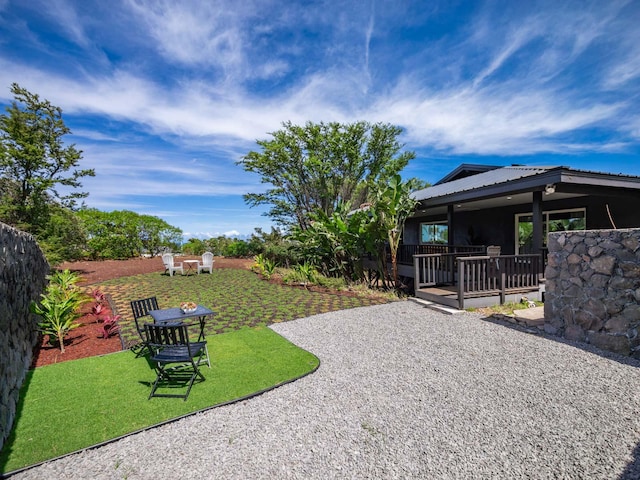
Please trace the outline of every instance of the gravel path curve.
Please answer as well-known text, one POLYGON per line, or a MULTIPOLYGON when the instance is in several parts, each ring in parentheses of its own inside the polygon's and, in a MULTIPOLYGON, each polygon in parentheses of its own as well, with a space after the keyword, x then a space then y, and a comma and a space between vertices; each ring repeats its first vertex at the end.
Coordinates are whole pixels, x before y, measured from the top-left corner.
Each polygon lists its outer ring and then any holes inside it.
POLYGON ((443 315, 408 301, 396 303, 329 313, 275 325, 274 330, 321 358, 321 366, 316 373, 247 401, 215 409, 21 472, 14 479, 211 479, 341 479, 345 478, 504 479, 632 479, 640 476, 640 363, 482 320, 478 314, 443 315))

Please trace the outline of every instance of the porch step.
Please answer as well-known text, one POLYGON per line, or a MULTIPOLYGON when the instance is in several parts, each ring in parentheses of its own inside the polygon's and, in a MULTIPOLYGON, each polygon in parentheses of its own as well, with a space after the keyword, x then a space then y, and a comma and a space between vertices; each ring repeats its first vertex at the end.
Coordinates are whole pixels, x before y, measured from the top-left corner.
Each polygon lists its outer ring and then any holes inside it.
POLYGON ((465 311, 456 309, 455 308, 440 304, 427 300, 415 297, 411 297, 408 299, 414 302, 427 308, 447 314, 455 314, 462 313, 465 311))

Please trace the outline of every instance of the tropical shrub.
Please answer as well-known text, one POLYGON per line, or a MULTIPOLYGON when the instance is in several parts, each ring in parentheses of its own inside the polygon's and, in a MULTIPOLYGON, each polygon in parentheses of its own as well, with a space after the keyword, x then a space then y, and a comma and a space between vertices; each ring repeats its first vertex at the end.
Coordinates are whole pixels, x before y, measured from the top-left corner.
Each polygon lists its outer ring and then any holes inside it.
POLYGON ((245 241, 241 240, 235 240, 224 248, 223 252, 224 256, 241 258, 242 257, 247 257, 250 253, 249 245, 245 241))
POLYGON ((276 264, 270 259, 261 254, 254 256, 255 263, 252 268, 256 272, 261 274, 267 279, 271 278, 271 277, 275 272, 276 268, 276 264))
POLYGON ((38 325, 39 329, 43 335, 48 335, 50 344, 59 346, 62 353, 64 353, 64 339, 69 331, 80 326, 75 320, 81 316, 80 307, 90 299, 75 284, 79 279, 79 275, 66 270, 56 272, 48 277, 49 283, 39 303, 32 301, 31 310, 42 318, 38 325))
POLYGON ((100 338, 107 339, 119 333, 120 329, 118 322, 121 317, 120 315, 115 315, 113 316, 107 316, 103 318, 101 326, 98 331, 100 338))
POLYGON ((295 265, 292 269, 297 273, 304 283, 316 283, 318 275, 316 269, 312 264, 305 262, 306 263, 295 265))
POLYGON ((292 238, 297 242, 296 247, 305 261, 315 266, 323 275, 341 277, 348 281, 359 281, 363 276, 361 259, 365 251, 365 236, 368 220, 367 212, 361 211, 353 212, 348 204, 340 204, 333 213, 329 216, 319 211, 312 215, 313 221, 307 229, 293 229, 292 238))
POLYGON ((91 313, 96 319, 96 323, 98 323, 102 314, 106 311, 105 306, 106 301, 106 296, 102 291, 98 289, 94 289, 89 295, 94 299, 94 303, 91 309, 91 313))
POLYGON ((190 238, 187 243, 182 245, 182 253, 189 255, 197 255, 195 256, 201 255, 207 251, 207 247, 206 243, 202 240, 195 238, 190 238))

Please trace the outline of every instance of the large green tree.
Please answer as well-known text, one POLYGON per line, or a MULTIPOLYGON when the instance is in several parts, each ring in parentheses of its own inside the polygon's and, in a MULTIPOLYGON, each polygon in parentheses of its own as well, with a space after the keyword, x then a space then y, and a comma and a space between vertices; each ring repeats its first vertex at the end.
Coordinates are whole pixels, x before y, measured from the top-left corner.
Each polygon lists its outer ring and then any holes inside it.
POLYGON ((124 259, 136 257, 143 253, 156 255, 165 248, 176 249, 180 243, 182 232, 179 228, 171 226, 160 218, 147 215, 141 215, 131 211, 119 211, 105 212, 94 209, 83 209, 77 212, 87 236, 87 252, 90 258, 97 259, 124 259))
POLYGON ((412 152, 402 152, 403 145, 397 141, 402 129, 388 124, 371 124, 367 122, 357 122, 349 124, 308 122, 303 127, 286 122, 281 130, 271 133, 272 139, 257 142, 262 150, 249 152, 239 163, 248 171, 260 174, 262 182, 273 186, 262 193, 249 193, 243 197, 250 206, 271 205, 270 210, 266 214, 278 224, 288 228, 296 226, 305 231, 311 224, 311 216, 318 211, 329 218, 339 205, 351 204, 356 207, 367 200, 371 190, 376 184, 385 183, 404 168, 416 155, 412 152))
POLYGON ((38 244, 42 249, 47 259, 51 265, 56 265, 64 261, 73 261, 83 258, 86 250, 86 237, 80 221, 75 212, 70 209, 62 207, 53 203, 49 208, 48 223, 38 232, 38 244))
POLYGON ((94 169, 78 169, 82 152, 73 145, 64 146, 63 137, 71 132, 63 121, 61 109, 14 83, 11 88, 14 98, 10 106, 6 108, 7 114, 0 115, 0 197, 0 220, 36 235, 47 230, 51 212, 50 207, 54 205, 66 208, 75 208, 77 200, 86 197, 88 193, 76 191, 81 187, 80 178, 87 176, 95 176, 94 169))

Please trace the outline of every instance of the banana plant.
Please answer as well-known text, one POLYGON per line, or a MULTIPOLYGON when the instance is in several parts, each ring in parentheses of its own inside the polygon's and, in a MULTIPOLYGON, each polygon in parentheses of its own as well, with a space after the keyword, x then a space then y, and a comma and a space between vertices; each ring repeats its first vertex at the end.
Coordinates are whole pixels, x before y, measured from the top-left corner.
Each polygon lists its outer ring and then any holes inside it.
POLYGON ((402 231, 406 220, 414 210, 417 202, 411 195, 412 186, 411 182, 402 182, 400 175, 393 175, 386 185, 379 185, 373 205, 373 216, 379 230, 386 233, 390 252, 392 267, 392 278, 397 289, 399 286, 399 280, 397 260, 397 253, 399 246, 402 231))

